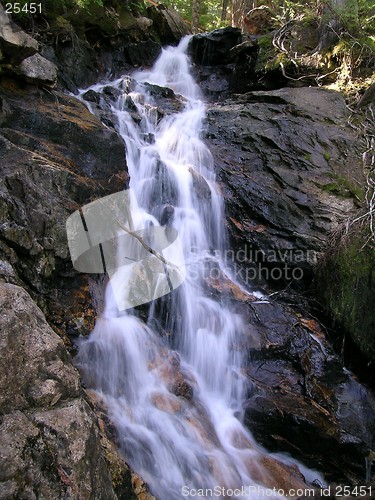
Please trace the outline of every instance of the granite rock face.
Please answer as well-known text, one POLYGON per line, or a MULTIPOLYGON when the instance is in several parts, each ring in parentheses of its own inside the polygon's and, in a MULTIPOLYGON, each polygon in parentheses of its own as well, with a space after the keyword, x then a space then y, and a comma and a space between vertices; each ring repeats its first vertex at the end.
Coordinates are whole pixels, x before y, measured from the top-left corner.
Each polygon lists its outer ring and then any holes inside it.
POLYGON ((19 74, 21 75, 28 81, 35 84, 40 83, 44 83, 50 85, 54 85, 57 80, 57 67, 51 62, 39 54, 38 53, 25 59, 20 63, 19 68, 19 74))
POLYGON ((0 43, 1 53, 0 60, 6 58, 8 62, 16 64, 20 62, 24 59, 33 55, 38 51, 38 44, 36 40, 27 34, 10 19, 9 15, 5 12, 4 8, 0 5, 0 43))
POLYGON ((47 323, 43 314, 26 291, 15 285, 2 283, 0 287, 0 348, 1 354, 0 381, 4 389, 0 401, 0 498, 86 498, 115 499, 109 469, 102 450, 96 417, 87 401, 81 388, 79 374, 72 365, 63 342, 47 323))
POLYGON ((34 84, 40 84, 48 86, 54 86, 57 80, 57 69, 55 65, 43 57, 37 52, 39 45, 36 40, 22 30, 18 25, 13 22, 0 4, 0 66, 4 72, 17 75, 21 78, 34 84))
POLYGON ((2 272, 5 280, 27 287, 58 332, 81 333, 91 331, 95 314, 92 299, 85 300, 89 295, 89 278, 75 272, 72 268, 67 245, 65 223, 70 214, 84 204, 106 195, 122 190, 126 185, 128 177, 126 167, 124 145, 114 130, 101 124, 77 99, 63 94, 40 91, 32 87, 24 88, 10 81, 0 90, 2 102, 0 147, 2 154, 0 190, 0 225, 2 272))
POLYGON ((228 218, 227 224, 232 243, 244 267, 250 269, 248 274, 261 284, 269 283, 278 288, 289 286, 304 289, 311 281, 315 265, 326 244, 332 230, 356 208, 357 182, 362 174, 361 157, 361 146, 355 134, 347 124, 348 112, 343 99, 338 93, 317 88, 301 88, 253 92, 209 106, 206 133, 206 138, 213 154, 218 177, 226 204, 228 218))

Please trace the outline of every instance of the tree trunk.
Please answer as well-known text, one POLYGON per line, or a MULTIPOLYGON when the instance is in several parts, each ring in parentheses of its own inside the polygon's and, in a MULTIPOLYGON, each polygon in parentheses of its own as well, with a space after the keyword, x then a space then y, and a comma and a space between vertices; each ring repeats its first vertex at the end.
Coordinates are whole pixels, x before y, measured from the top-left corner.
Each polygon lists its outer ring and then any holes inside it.
POLYGON ((226 21, 227 16, 228 0, 223 0, 222 3, 221 21, 226 21))
POLYGON ((198 31, 199 23, 200 12, 201 0, 193 0, 192 7, 192 30, 194 34, 198 31))
POLYGON ((322 16, 319 29, 320 33, 319 43, 314 52, 322 52, 334 45, 339 40, 342 30, 354 32, 358 24, 358 0, 330 0, 325 2, 321 2, 321 10, 322 16))
POLYGON ((238 27, 242 29, 244 24, 244 8, 245 0, 232 0, 232 26, 234 27, 238 27))
POLYGON ((244 30, 244 25, 245 25, 244 21, 247 13, 257 6, 257 0, 232 0, 232 27, 238 27, 242 30, 244 30))

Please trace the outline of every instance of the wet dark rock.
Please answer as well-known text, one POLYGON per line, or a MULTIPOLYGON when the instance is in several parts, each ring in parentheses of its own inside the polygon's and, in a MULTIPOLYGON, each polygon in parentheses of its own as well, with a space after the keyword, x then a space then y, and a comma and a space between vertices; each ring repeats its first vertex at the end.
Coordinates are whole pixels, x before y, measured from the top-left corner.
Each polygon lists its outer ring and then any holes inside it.
POLYGON ((147 40, 134 43, 128 43, 124 49, 124 53, 128 62, 132 65, 136 67, 141 66, 151 66, 155 61, 160 53, 161 48, 160 44, 154 41, 150 40, 147 40))
POLYGON ((161 4, 159 5, 154 5, 147 8, 147 15, 153 21, 152 30, 155 34, 162 44, 177 45, 181 38, 191 33, 188 25, 174 9, 169 9, 161 4))
POLYGON ((85 100, 89 102, 93 102, 97 104, 99 104, 100 98, 100 94, 99 94, 93 90, 88 90, 90 91, 85 92, 82 96, 85 100))
POLYGON ((89 201, 123 189, 127 181, 124 147, 122 141, 113 130, 105 127, 76 99, 63 94, 37 91, 31 87, 24 90, 10 85, 1 89, 1 94, 9 109, 3 118, 2 138, 3 144, 0 189, 0 210, 1 214, 0 235, 2 243, 1 258, 9 262, 14 272, 10 274, 7 267, 5 279, 27 287, 56 329, 63 332, 67 326, 71 329, 76 322, 81 333, 90 331, 93 325, 95 313, 89 291, 90 287, 88 278, 75 272, 72 267, 68 251, 65 228, 65 221, 72 212, 89 201))
POLYGON ((258 441, 271 451, 284 451, 299 459, 308 466, 322 471, 327 481, 354 484, 366 480, 366 458, 374 447, 375 419, 374 413, 375 399, 371 391, 359 383, 352 374, 345 370, 316 321, 296 315, 277 304, 252 302, 248 310, 250 346, 247 373, 249 380, 249 396, 245 408, 245 423, 258 441))
POLYGON ((252 40, 244 40, 244 41, 233 47, 229 50, 229 55, 230 59, 235 59, 241 57, 245 57, 254 53, 254 49, 257 50, 257 44, 252 40))
POLYGON ((173 90, 167 87, 163 87, 145 82, 144 85, 146 91, 151 95, 153 102, 157 107, 158 119, 161 119, 168 114, 176 113, 182 110, 185 104, 185 100, 179 94, 175 94, 173 90))
POLYGON ((115 87, 111 86, 107 86, 103 88, 103 93, 107 96, 113 101, 116 101, 123 93, 121 90, 115 87))
POLYGON ((348 114, 343 98, 337 93, 315 88, 285 89, 269 92, 252 92, 209 108, 206 138, 214 157, 217 174, 220 181, 228 215, 227 223, 233 247, 238 251, 236 260, 239 268, 248 268, 249 272, 241 277, 256 283, 267 283, 279 289, 289 285, 302 289, 310 283, 317 258, 324 248, 330 233, 356 206, 356 180, 361 174, 360 155, 357 138, 351 129, 346 125, 348 114), (347 190, 333 190, 331 185, 347 185, 347 190))
POLYGON ((189 171, 192 177, 192 181, 194 192, 198 199, 203 200, 210 200, 211 198, 211 191, 209 186, 207 182, 202 175, 198 174, 200 173, 190 166, 189 171))
POLYGON ((126 96, 125 101, 125 108, 131 111, 136 112, 137 112, 137 107, 136 105, 130 96, 126 96))
POLYGON ((174 98, 175 96, 173 90, 167 87, 163 87, 153 84, 147 83, 147 81, 144 85, 147 92, 149 92, 153 97, 157 97, 174 98))
POLYGON ((189 44, 189 52, 194 63, 207 66, 212 66, 225 64, 229 62, 228 59, 230 51, 242 41, 241 31, 237 28, 225 27, 227 28, 218 29, 208 33, 200 34, 193 36, 189 44))
POLYGON ((161 213, 160 220, 160 224, 161 226, 170 225, 173 219, 175 211, 174 207, 171 205, 165 205, 161 213))
POLYGON ((212 32, 196 35, 192 38, 189 46, 189 50, 192 60, 196 64, 195 73, 203 91, 209 96, 213 96, 216 98, 222 98, 233 92, 243 92, 254 83, 256 79, 255 70, 257 56, 259 48, 256 42, 249 38, 242 35, 238 28, 229 28, 219 29, 212 32))
MULTIPOLYGON (((85 88, 95 83, 99 80, 102 67, 97 64, 97 55, 88 41, 78 36, 76 39, 70 39, 66 43, 57 45, 55 48, 48 47, 48 55, 50 60, 55 63, 58 68, 58 78, 62 87, 67 89, 72 92, 76 92, 78 88, 85 88)), ((106 76, 108 71, 103 74, 106 76)))

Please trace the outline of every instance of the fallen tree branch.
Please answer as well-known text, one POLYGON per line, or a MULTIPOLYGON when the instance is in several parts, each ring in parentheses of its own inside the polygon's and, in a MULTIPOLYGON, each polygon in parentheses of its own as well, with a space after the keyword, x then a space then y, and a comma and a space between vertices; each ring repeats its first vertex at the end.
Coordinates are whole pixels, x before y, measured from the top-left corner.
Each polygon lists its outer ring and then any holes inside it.
MULTIPOLYGON (((299 81, 304 79, 307 78, 312 78, 316 79, 317 75, 316 74, 308 75, 304 75, 300 77, 296 78, 291 77, 287 75, 285 71, 284 65, 281 61, 279 64, 281 69, 281 71, 284 77, 287 79, 295 81, 299 81)), ((296 64, 294 60, 293 62, 296 64)), ((298 68, 298 65, 297 66, 298 68)))

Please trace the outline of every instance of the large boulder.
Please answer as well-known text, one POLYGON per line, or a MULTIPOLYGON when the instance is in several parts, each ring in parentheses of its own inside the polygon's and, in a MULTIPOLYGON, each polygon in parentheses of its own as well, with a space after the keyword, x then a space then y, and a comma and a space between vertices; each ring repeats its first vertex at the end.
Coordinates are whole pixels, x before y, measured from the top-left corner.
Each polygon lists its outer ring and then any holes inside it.
POLYGON ((148 17, 152 20, 152 29, 162 44, 177 45, 181 38, 191 33, 190 28, 186 21, 185 22, 176 10, 166 8, 163 4, 148 6, 147 13, 148 17))
POLYGON ((5 57, 8 64, 18 64, 24 59, 36 53, 38 49, 38 44, 36 40, 24 32, 20 27, 15 24, 4 10, 3 6, 0 4, 0 61, 5 57))
POLYGON ((23 60, 19 65, 17 73, 19 74, 27 80, 32 83, 40 83, 50 85, 54 85, 57 80, 57 68, 54 63, 51 62, 39 54, 37 53, 23 60))
POLYGON ((99 429, 95 415, 83 395, 78 373, 73 367, 62 341, 47 323, 43 314, 25 290, 15 285, 2 283, 0 287, 0 382, 4 389, 0 402, 0 498, 82 498, 115 499, 110 473, 101 447, 99 429))
POLYGON ((227 28, 218 29, 208 33, 204 33, 193 36, 189 45, 189 49, 193 62, 197 64, 209 66, 221 65, 227 63, 229 58, 230 50, 243 41, 240 29, 238 28, 226 27, 227 28))
POLYGON ((238 28, 226 27, 227 28, 218 29, 211 32, 194 35, 191 40, 188 48, 190 57, 195 65, 195 76, 205 94, 217 98, 221 98, 232 92, 243 92, 247 87, 252 85, 255 79, 255 69, 258 52, 258 46, 255 40, 241 34, 241 32, 238 28))
POLYGON ((26 33, 12 21, 0 4, 0 63, 5 71, 9 74, 14 74, 23 79, 34 84, 41 84, 49 86, 53 86, 57 80, 57 68, 53 63, 42 56, 37 52, 38 48, 38 42, 26 33))

